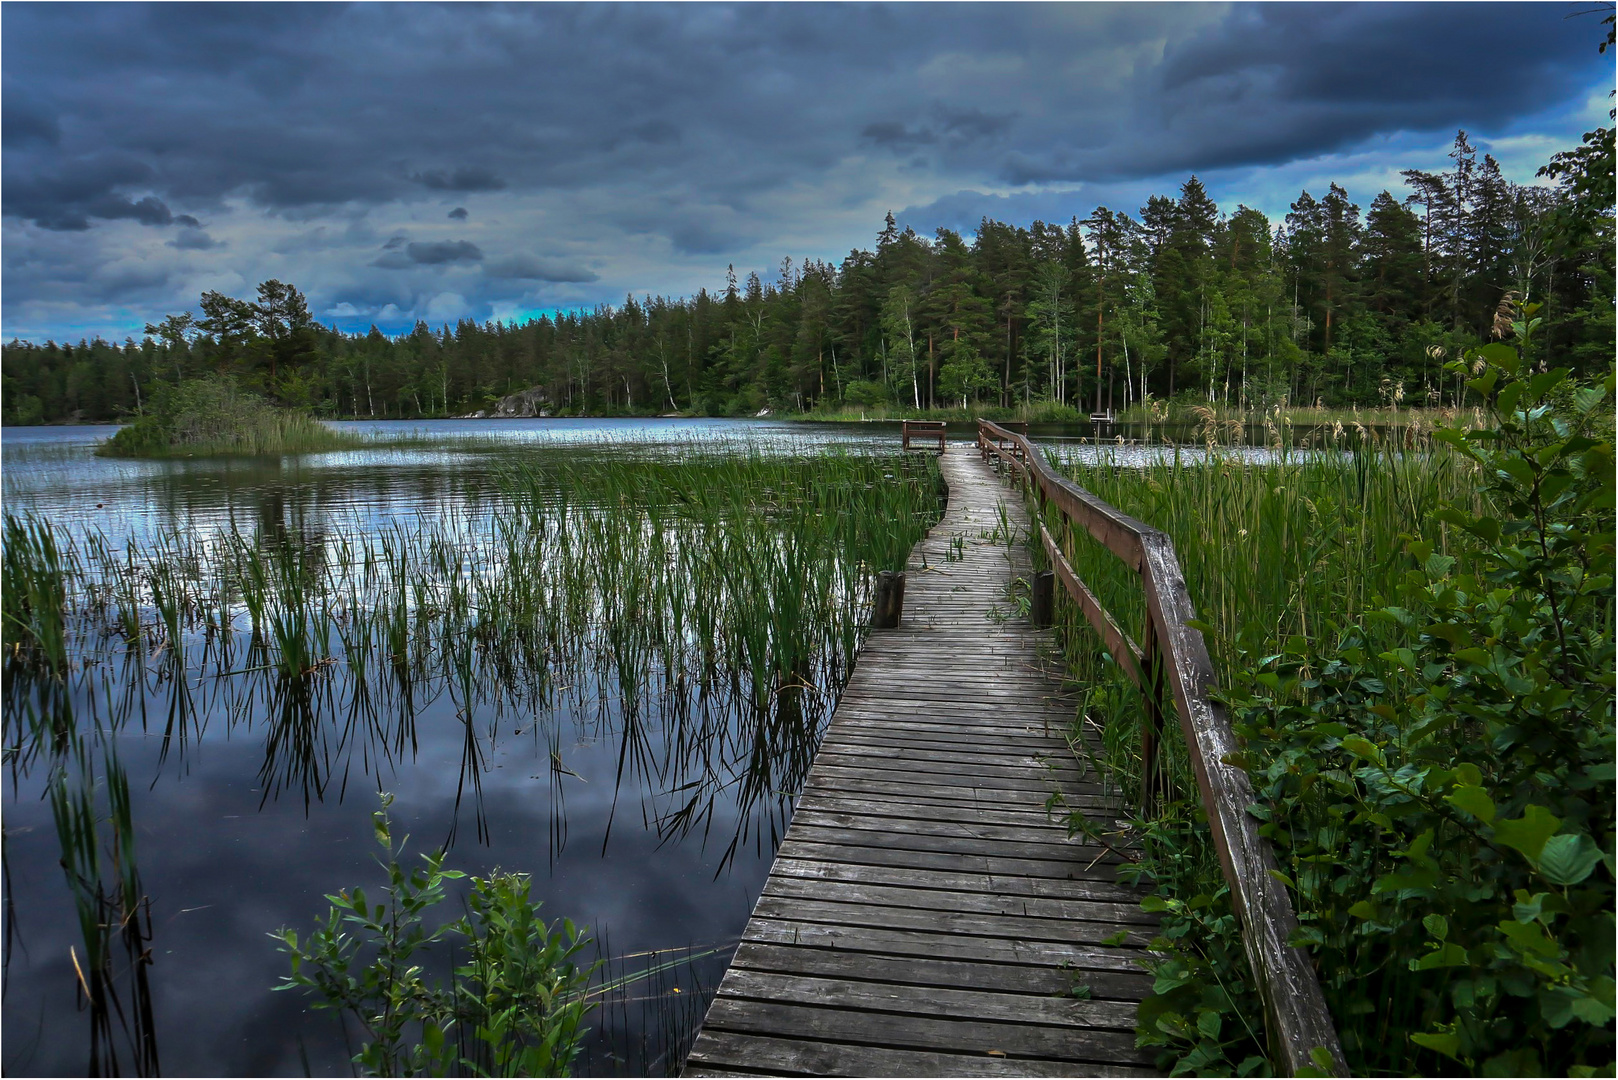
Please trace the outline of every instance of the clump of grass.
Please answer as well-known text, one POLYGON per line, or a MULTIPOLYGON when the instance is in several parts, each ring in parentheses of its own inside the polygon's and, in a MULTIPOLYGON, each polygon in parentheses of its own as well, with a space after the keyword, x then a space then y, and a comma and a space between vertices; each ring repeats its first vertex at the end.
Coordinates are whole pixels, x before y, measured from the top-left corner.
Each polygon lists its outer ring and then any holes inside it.
POLYGON ((302 412, 278 407, 223 375, 163 386, 154 396, 146 413, 97 448, 101 456, 153 458, 193 456, 268 456, 347 449, 364 444, 358 436, 336 430, 302 412))

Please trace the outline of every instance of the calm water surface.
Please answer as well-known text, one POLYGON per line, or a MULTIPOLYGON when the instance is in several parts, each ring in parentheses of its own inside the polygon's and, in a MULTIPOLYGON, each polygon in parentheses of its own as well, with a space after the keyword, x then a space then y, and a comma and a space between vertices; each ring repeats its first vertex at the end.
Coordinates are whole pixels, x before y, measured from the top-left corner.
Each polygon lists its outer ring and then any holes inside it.
MULTIPOLYGON (((476 874, 497 867, 530 873, 546 916, 588 924, 619 972, 673 958, 674 967, 617 995, 588 1021, 594 1030, 578 1070, 589 1075, 673 1073, 759 893, 790 812, 790 791, 739 794, 746 777, 702 778, 657 722, 625 717, 612 685, 584 685, 558 697, 553 742, 533 719, 508 710, 487 720, 474 767, 468 768, 466 730, 448 693, 415 703, 413 732, 334 733, 313 763, 271 743, 263 721, 227 722, 212 688, 202 688, 198 708, 205 721, 179 745, 163 738, 167 694, 147 691, 147 721, 129 725, 114 740, 130 786, 142 884, 151 904, 151 998, 161 1071, 173 1075, 345 1075, 353 1050, 331 1013, 312 1012, 296 992, 269 993, 288 965, 267 934, 284 925, 309 930, 327 892, 380 881, 368 824, 380 789, 394 793, 395 832, 409 832, 414 852, 446 843, 452 865, 476 874), (641 732, 632 752, 623 732, 630 721, 641 732), (693 788, 707 801, 689 816, 693 788)), ((653 457, 726 446, 791 449, 830 444, 895 445, 897 425, 791 425, 764 421, 549 421, 358 423, 344 426, 379 435, 417 437, 399 446, 279 460, 116 461, 91 454, 111 427, 6 428, 1 437, 5 510, 34 512, 81 539, 97 530, 116 543, 172 530, 330 536, 457 517, 491 493, 500 468, 569 447, 653 457)), ((76 988, 69 948, 83 950, 43 778, 8 751, 4 807, 5 896, 4 1071, 11 1075, 85 1075, 90 1024, 76 988)), ((785 754, 807 764, 824 723, 822 715, 785 754)))

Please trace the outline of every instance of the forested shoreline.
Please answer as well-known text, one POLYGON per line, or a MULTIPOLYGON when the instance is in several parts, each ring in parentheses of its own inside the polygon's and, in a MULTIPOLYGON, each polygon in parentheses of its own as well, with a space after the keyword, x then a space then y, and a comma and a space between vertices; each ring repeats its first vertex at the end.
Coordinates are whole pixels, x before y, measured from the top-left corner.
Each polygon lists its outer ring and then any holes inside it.
POLYGON ((1614 352, 1614 131, 1600 127, 1540 170, 1548 186, 1516 185, 1459 132, 1447 172, 1405 171, 1403 192, 1380 191, 1364 210, 1336 183, 1318 198, 1305 190, 1280 222, 1244 205, 1222 211, 1193 175, 1174 198, 1153 195, 1135 217, 1102 206, 1084 219, 1021 228, 985 218, 971 238, 941 227, 930 240, 887 219, 873 250, 854 250, 839 264, 783 259, 775 281, 727 273, 725 288, 684 299, 652 297, 524 322, 417 326, 404 336, 344 333, 316 323, 295 286, 266 281, 252 301, 207 292, 199 308, 149 325, 140 341, 11 342, 3 347, 3 419, 6 424, 113 421, 138 414, 160 384, 223 372, 283 403, 337 418, 417 418, 474 414, 511 393, 540 386, 554 414, 751 414, 991 406, 1048 414, 1124 408, 1145 398, 1221 403, 1232 408, 1460 405, 1467 389, 1443 364, 1496 334, 1521 304, 1540 304, 1542 353, 1580 373, 1606 370, 1614 352))

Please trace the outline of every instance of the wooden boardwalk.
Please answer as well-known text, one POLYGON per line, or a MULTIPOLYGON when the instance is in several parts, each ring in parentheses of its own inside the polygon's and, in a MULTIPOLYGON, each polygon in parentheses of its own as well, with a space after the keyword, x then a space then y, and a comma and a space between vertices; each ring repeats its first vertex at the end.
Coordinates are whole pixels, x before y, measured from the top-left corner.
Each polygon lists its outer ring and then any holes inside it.
POLYGON ((1076 707, 1038 667, 1035 633, 1007 599, 1011 580, 1028 572, 1025 550, 1005 543, 1005 522, 1020 533, 1029 523, 1018 498, 968 446, 955 445, 941 458, 950 498, 945 518, 912 553, 901 626, 871 633, 844 691, 761 896, 687 1060, 685 1075, 991 1076, 1152 1076, 1149 1054, 1135 1048, 1134 1017, 1151 981, 1137 961, 1154 929, 1134 889, 1116 882, 1117 859, 1104 849, 1069 840, 1064 823, 1045 809, 1058 787, 1070 804, 1105 818, 1117 805, 1079 765, 1063 738, 1076 707))

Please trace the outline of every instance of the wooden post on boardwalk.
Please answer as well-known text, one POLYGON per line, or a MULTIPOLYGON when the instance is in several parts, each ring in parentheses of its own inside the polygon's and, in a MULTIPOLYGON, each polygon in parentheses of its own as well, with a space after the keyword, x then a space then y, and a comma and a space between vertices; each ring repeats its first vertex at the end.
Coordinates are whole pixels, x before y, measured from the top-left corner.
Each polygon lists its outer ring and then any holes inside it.
POLYGON ((1041 629, 1051 626, 1053 622, 1054 584, 1055 576, 1052 570, 1037 572, 1032 579, 1030 613, 1031 621, 1034 627, 1041 629))
POLYGON ((872 626, 877 629, 893 629, 898 627, 902 612, 905 583, 905 572, 879 571, 876 580, 872 626))

